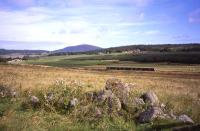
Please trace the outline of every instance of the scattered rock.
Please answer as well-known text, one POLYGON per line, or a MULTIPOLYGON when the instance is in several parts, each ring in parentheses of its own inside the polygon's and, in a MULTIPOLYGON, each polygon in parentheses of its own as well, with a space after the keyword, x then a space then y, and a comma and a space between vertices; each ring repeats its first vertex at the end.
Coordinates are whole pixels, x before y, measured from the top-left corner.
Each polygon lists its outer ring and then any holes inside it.
POLYGON ((97 103, 101 104, 99 105, 107 103, 109 108, 109 112, 113 112, 111 111, 116 110, 118 111, 121 110, 121 103, 119 98, 110 90, 105 90, 98 92, 94 93, 94 96, 93 96, 97 103))
POLYGON ((194 121, 188 116, 184 114, 180 116, 177 118, 177 119, 182 122, 187 123, 194 124, 194 121))
POLYGON ((49 94, 48 92, 45 98, 48 102, 52 102, 54 98, 54 97, 53 93, 50 92, 49 94))
POLYGON ((103 102, 108 98, 114 95, 112 92, 113 91, 108 90, 104 90, 102 91, 101 91, 95 94, 95 98, 93 99, 97 99, 98 102, 103 102))
POLYGON ((132 100, 138 105, 144 105, 145 103, 143 100, 143 99, 136 97, 132 100))
POLYGON ((142 95, 141 98, 144 98, 142 99, 146 102, 144 103, 149 103, 151 105, 158 105, 159 104, 159 100, 155 93, 152 91, 148 91, 148 92, 142 95))
POLYGON ((69 101, 69 107, 75 107, 78 103, 78 99, 77 98, 73 98, 73 99, 69 101))
POLYGON ((115 111, 113 110, 120 111, 121 109, 121 103, 119 99, 119 98, 114 95, 110 96, 109 95, 108 100, 109 112, 115 111))
POLYGON ((143 100, 143 99, 135 97, 136 98, 130 99, 132 98, 129 98, 125 101, 122 103, 122 108, 128 112, 131 113, 135 113, 139 111, 139 110, 143 108, 141 107, 145 104, 143 100))
POLYGON ((38 107, 40 104, 40 102, 38 98, 39 97, 33 96, 32 95, 30 101, 33 107, 38 107))
POLYGON ((157 107, 151 107, 149 108, 145 111, 139 114, 138 122, 139 121, 141 123, 145 123, 153 121, 155 118, 162 118, 163 120, 164 115, 163 110, 162 112, 161 108, 157 107))
POLYGON ((114 78, 110 78, 112 79, 108 79, 106 82, 105 89, 108 90, 112 91, 112 93, 113 93, 119 98, 121 102, 125 101, 127 98, 128 97, 129 97, 130 88, 129 84, 125 83, 124 84, 121 80, 114 78))
POLYGON ((169 114, 170 118, 172 118, 174 120, 178 119, 177 118, 174 114, 172 110, 171 110, 169 114))

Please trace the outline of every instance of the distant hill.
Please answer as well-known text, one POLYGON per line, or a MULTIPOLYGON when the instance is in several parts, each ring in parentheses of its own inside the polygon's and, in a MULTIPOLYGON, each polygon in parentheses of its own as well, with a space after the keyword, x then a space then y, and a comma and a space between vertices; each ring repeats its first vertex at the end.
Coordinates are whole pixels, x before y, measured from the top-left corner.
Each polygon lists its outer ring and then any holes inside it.
POLYGON ((16 54, 21 54, 26 55, 33 54, 37 54, 46 53, 50 51, 42 50, 14 50, 0 49, 0 55, 16 54))
POLYGON ((65 53, 70 52, 82 52, 91 51, 98 50, 102 49, 102 48, 95 46, 86 44, 82 44, 82 45, 73 46, 69 46, 62 49, 56 50, 55 49, 54 53, 65 52, 65 53))
POLYGON ((190 43, 186 44, 160 44, 144 45, 131 45, 127 46, 113 47, 104 49, 99 52, 119 52, 135 50, 139 49, 141 51, 151 51, 156 52, 154 51, 159 52, 199 52, 200 50, 200 43, 190 43))

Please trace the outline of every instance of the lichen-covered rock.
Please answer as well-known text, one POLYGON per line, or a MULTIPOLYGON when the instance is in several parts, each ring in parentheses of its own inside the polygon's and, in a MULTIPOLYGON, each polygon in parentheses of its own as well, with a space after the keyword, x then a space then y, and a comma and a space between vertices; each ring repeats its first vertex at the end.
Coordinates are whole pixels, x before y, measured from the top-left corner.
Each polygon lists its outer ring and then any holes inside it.
POLYGON ((172 110, 171 110, 169 114, 170 118, 174 120, 176 120, 177 116, 176 118, 176 114, 175 116, 172 110))
POLYGON ((145 111, 139 114, 138 122, 139 121, 141 123, 147 123, 152 121, 156 118, 161 118, 161 119, 165 118, 165 115, 161 109, 162 108, 156 107, 151 107, 149 108, 145 111))
POLYGON ((115 110, 117 111, 121 110, 121 103, 119 98, 110 90, 102 90, 104 91, 95 92, 93 96, 95 101, 99 104, 98 105, 102 106, 106 104, 108 107, 109 112, 111 112, 115 110))
POLYGON ((142 106, 146 103, 144 103, 143 99, 136 97, 135 98, 131 99, 133 98, 128 98, 127 100, 122 103, 122 108, 128 112, 131 113, 135 113, 142 109, 142 106))
POLYGON ((97 92, 94 97, 96 97, 93 99, 96 99, 100 104, 100 102, 104 102, 107 98, 112 97, 114 95, 111 90, 102 90, 104 91, 97 92))
POLYGON ((143 94, 141 97, 141 99, 142 97, 146 104, 147 103, 151 105, 159 105, 159 100, 155 93, 152 91, 148 91, 148 92, 143 94))
POLYGON ((143 100, 143 99, 136 97, 134 99, 133 97, 133 102, 134 102, 138 105, 144 105, 145 103, 143 100))
POLYGON ((121 110, 121 103, 119 99, 119 98, 114 95, 113 95, 109 97, 108 96, 108 100, 109 112, 116 111, 114 110, 119 111, 121 110))
POLYGON ((190 117, 184 114, 182 115, 180 115, 177 119, 182 122, 187 123, 193 124, 194 122, 190 117))
POLYGON ((129 84, 125 83, 124 84, 121 80, 114 78, 110 78, 112 79, 108 79, 106 82, 105 89, 108 90, 112 91, 112 93, 113 93, 119 98, 121 102, 125 101, 129 96, 130 88, 129 84))

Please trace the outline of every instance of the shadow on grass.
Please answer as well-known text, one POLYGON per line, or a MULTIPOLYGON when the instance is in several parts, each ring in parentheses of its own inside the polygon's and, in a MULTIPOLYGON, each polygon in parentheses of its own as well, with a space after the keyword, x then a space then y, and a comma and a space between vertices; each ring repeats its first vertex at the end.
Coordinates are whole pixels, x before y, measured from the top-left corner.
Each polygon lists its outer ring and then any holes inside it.
POLYGON ((172 123, 168 123, 158 124, 153 125, 145 131, 153 131, 151 130, 155 131, 170 130, 171 130, 178 127, 188 126, 192 124, 190 124, 181 122, 176 122, 172 123))

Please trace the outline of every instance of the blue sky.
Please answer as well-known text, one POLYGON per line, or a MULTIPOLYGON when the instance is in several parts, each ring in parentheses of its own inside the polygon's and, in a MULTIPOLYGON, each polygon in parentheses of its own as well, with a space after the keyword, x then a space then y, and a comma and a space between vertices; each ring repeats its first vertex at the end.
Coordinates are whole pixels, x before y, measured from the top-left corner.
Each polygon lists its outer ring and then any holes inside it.
POLYGON ((0 48, 17 49, 43 49, 52 50, 68 46, 81 44, 85 43, 103 47, 109 47, 126 45, 141 44, 181 43, 200 42, 200 0, 1 0, 0 3, 0 48), (4 41, 19 41, 15 43, 11 42, 1 42, 4 41))

